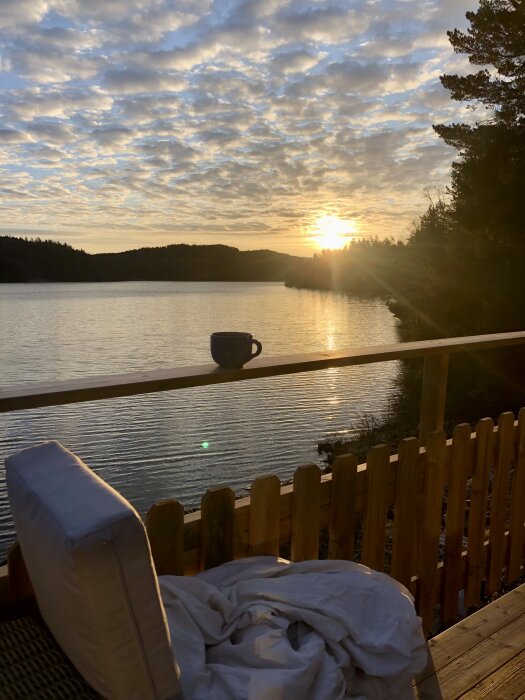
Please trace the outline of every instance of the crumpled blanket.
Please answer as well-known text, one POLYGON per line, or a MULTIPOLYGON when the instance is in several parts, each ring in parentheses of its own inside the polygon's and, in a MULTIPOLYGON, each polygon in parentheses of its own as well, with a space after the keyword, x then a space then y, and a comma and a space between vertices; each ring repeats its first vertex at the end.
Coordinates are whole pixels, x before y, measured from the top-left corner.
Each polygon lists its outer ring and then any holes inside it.
POLYGON ((346 561, 311 561, 291 563, 272 557, 253 557, 228 563, 192 577, 159 576, 159 584, 170 630, 173 655, 180 668, 184 700, 336 700, 343 698, 366 698, 381 700, 412 698, 411 680, 426 664, 427 650, 419 619, 416 614, 410 592, 391 578, 361 565, 346 561))

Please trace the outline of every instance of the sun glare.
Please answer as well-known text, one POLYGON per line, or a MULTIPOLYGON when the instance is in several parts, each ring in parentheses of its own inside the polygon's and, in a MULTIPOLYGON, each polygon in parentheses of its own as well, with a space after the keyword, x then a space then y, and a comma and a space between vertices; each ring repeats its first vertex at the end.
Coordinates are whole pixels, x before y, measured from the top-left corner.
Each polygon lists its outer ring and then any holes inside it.
POLYGON ((342 219, 333 215, 321 215, 316 220, 312 230, 312 233, 315 244, 322 249, 329 249, 334 250, 342 248, 352 240, 357 232, 357 226, 355 221, 348 219, 342 219))

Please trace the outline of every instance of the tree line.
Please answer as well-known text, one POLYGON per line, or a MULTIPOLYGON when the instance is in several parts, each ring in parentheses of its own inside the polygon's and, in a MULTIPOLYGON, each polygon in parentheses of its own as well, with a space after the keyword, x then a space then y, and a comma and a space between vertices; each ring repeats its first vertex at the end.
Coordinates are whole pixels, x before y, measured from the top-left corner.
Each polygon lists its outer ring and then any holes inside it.
POLYGON ((267 250, 241 251, 236 248, 223 245, 191 245, 183 244, 146 248, 116 253, 89 254, 82 250, 75 249, 68 244, 49 240, 34 239, 0 236, 0 282, 32 282, 37 281, 78 282, 139 280, 170 281, 283 281, 291 274, 301 258, 267 250))

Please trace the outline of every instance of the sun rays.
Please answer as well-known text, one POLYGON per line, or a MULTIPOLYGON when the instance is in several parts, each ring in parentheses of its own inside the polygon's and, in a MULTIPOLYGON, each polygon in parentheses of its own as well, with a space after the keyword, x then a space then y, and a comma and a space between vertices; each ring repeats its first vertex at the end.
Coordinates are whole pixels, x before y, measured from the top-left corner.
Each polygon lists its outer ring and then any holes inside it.
POLYGON ((318 248, 334 250, 340 249, 351 242, 358 232, 357 221, 350 219, 342 219, 334 215, 323 214, 317 217, 311 230, 311 235, 314 243, 318 248))

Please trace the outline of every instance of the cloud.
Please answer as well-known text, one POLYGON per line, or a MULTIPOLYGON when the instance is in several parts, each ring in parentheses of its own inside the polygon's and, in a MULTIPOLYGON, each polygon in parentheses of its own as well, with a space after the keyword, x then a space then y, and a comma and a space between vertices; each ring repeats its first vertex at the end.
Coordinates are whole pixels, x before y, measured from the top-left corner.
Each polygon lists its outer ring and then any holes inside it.
POLYGON ((150 70, 134 69, 124 69, 120 70, 110 70, 105 73, 104 78, 104 86, 113 94, 131 94, 157 92, 176 92, 184 88, 186 84, 184 78, 179 74, 167 73, 150 70))
POLYGON ((309 70, 318 63, 320 56, 309 51, 303 48, 297 48, 288 50, 281 51, 274 55, 271 61, 272 68, 283 73, 288 73, 303 72, 309 70))
POLYGON ((50 3, 46 0, 3 0, 0 4, 0 29, 7 29, 28 26, 41 20, 45 17, 50 3))
POLYGON ((320 7, 315 3, 305 9, 303 3, 278 11, 274 19, 275 27, 287 35, 300 39, 321 42, 325 41, 330 44, 350 37, 365 30, 370 20, 364 12, 359 12, 351 8, 333 4, 320 7))
POLYGON ((133 140, 134 132, 128 128, 117 126, 111 127, 109 126, 93 130, 90 135, 91 138, 106 149, 115 149, 133 140))
POLYGON ((4 0, 0 5, 0 65, 3 89, 0 95, 0 181, 3 230, 53 230, 81 243, 82 231, 103 250, 105 234, 112 245, 126 248, 129 235, 136 244, 176 241, 185 234, 208 242, 246 239, 246 244, 305 252, 298 241, 321 210, 359 218, 363 232, 407 236, 411 222, 424 208, 423 188, 446 184, 454 153, 432 132, 431 123, 474 118, 441 87, 439 74, 470 69, 465 58, 452 54, 445 31, 464 22, 463 13, 475 3, 446 0, 374 0, 220 0, 4 0))
POLYGON ((66 91, 48 87, 39 86, 25 89, 12 91, 4 100, 3 107, 9 119, 16 123, 19 120, 40 119, 46 117, 67 120, 71 120, 78 114, 88 114, 104 112, 110 110, 113 104, 113 100, 111 96, 101 93, 97 88, 71 88, 66 91))
POLYGON ((15 144, 27 142, 31 138, 26 134, 13 128, 0 128, 0 143, 9 144, 15 144))
POLYGON ((42 141, 48 144, 65 145, 74 141, 76 137, 73 129, 69 125, 37 119, 31 122, 26 125, 26 131, 35 140, 42 141))

